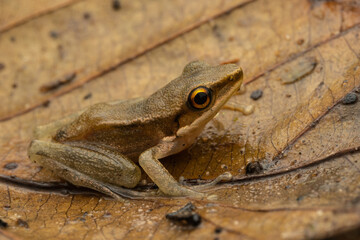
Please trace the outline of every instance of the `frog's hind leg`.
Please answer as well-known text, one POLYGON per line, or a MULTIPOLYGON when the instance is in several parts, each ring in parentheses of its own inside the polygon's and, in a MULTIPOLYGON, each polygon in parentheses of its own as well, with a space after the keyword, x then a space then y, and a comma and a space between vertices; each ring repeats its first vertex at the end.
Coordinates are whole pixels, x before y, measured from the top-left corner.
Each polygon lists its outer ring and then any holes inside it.
POLYGON ((38 140, 33 140, 29 148, 29 156, 32 161, 36 162, 45 167, 52 170, 59 176, 75 185, 90 188, 98 191, 117 199, 122 199, 122 197, 135 198, 153 197, 156 193, 146 192, 140 192, 126 188, 134 188, 141 178, 141 172, 139 167, 125 157, 117 153, 109 152, 100 152, 64 144, 57 143, 38 140))

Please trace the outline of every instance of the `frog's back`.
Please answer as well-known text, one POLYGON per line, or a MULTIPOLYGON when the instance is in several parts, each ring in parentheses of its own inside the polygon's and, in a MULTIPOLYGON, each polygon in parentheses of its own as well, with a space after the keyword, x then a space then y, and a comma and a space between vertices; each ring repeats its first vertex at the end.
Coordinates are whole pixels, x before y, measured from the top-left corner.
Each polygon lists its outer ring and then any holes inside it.
POLYGON ((76 143, 76 145, 85 146, 96 145, 101 148, 110 149, 119 152, 135 161, 142 152, 158 144, 164 137, 174 135, 177 129, 177 125, 176 120, 168 116, 158 117, 145 114, 146 110, 143 109, 147 107, 142 99, 132 99, 108 103, 102 103, 91 106, 77 119, 63 129, 60 129, 54 139, 57 141, 65 143, 76 143))

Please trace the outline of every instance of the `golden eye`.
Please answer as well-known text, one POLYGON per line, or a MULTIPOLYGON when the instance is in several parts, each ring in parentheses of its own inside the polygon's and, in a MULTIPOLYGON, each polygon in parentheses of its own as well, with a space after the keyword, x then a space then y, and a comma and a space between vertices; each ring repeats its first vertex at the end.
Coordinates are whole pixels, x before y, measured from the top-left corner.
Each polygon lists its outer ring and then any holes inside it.
POLYGON ((203 109, 207 107, 211 102, 211 92, 208 88, 204 87, 197 87, 191 91, 188 97, 188 101, 191 106, 192 107, 196 109, 203 109))

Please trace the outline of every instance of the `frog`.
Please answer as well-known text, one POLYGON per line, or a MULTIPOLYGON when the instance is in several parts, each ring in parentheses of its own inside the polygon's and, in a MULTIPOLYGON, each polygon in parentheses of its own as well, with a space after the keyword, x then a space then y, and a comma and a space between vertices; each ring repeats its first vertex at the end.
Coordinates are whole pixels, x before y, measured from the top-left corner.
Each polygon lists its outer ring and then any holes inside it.
POLYGON ((178 182, 161 163, 160 159, 176 154, 190 147, 203 130, 206 124, 213 119, 226 103, 241 87, 243 76, 242 68, 234 64, 228 64, 213 66, 201 61, 192 61, 185 66, 181 74, 162 88, 145 98, 137 98, 99 103, 90 106, 61 119, 42 126, 36 127, 34 137, 29 146, 28 153, 30 160, 52 171, 61 178, 75 185, 92 189, 116 199, 141 198, 158 196, 171 197, 189 197, 202 198, 206 196, 203 190, 220 182, 230 180, 232 176, 229 172, 225 172, 209 183, 193 186, 186 186, 178 182), (158 187, 158 191, 148 192, 133 189, 141 182, 141 168, 158 187))

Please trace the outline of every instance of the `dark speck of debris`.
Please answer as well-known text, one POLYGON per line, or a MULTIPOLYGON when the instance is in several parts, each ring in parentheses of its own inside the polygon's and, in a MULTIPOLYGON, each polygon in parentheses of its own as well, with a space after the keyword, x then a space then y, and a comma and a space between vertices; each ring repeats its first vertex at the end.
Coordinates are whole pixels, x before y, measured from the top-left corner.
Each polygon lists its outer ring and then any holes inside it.
POLYGON ((258 162, 251 162, 247 164, 246 169, 246 174, 257 174, 261 173, 261 172, 263 169, 262 165, 258 162))
POLYGON ((91 18, 91 14, 89 12, 85 12, 83 15, 83 18, 87 20, 91 18))
POLYGON ((86 94, 83 98, 85 100, 90 99, 92 97, 92 93, 90 93, 86 94))
POLYGON ((166 218, 170 220, 171 221, 179 223, 182 225, 186 226, 197 227, 201 222, 201 216, 194 211, 196 207, 190 202, 189 202, 182 208, 177 211, 172 213, 166 214, 166 218))
POLYGON ((11 38, 10 36, 10 41, 13 42, 17 41, 16 40, 16 38, 12 36, 11 38))
POLYGON ((251 99, 256 100, 257 100, 262 97, 263 91, 259 89, 254 91, 253 91, 250 96, 251 99))
POLYGON ((16 89, 18 85, 16 83, 12 84, 11 88, 12 87, 14 89, 16 89))
POLYGON ((300 45, 302 45, 304 43, 304 39, 299 39, 298 41, 297 39, 297 44, 300 45))
POLYGON ((318 120, 313 121, 310 125, 310 127, 314 127, 318 124, 318 120))
POLYGON ((121 9, 121 5, 120 0, 113 0, 112 2, 112 6, 115 11, 116 9, 116 11, 121 9))
POLYGON ((289 98, 293 95, 290 94, 286 94, 286 97, 289 98))
POLYGON ((305 197, 304 196, 300 196, 295 200, 299 202, 302 201, 305 197))
POLYGON ((41 105, 46 108, 50 105, 50 102, 51 104, 50 100, 47 100, 41 105))
POLYGON ((16 225, 20 227, 29 228, 29 226, 27 222, 21 219, 18 219, 16 223, 16 225))
POLYGON ((55 31, 50 31, 49 35, 50 35, 51 38, 55 39, 59 37, 59 33, 55 31))
POLYGON ((217 234, 219 234, 224 230, 220 227, 217 227, 214 232, 217 234))
POLYGON ((8 226, 8 224, 4 221, 0 219, 0 228, 7 228, 8 226))
POLYGON ((110 218, 112 216, 111 213, 106 213, 102 216, 105 218, 110 218))
POLYGON ((0 71, 4 69, 5 67, 6 66, 2 63, 0 63, 0 71))
POLYGON ((10 162, 12 163, 7 163, 4 167, 4 169, 11 170, 16 169, 18 166, 18 164, 14 162, 10 162))
POLYGON ((44 85, 40 87, 40 92, 45 93, 55 90, 64 85, 71 83, 76 77, 76 73, 74 71, 74 73, 66 75, 66 76, 62 78, 48 84, 44 84, 44 85))
POLYGON ((342 101, 342 104, 346 105, 351 104, 353 104, 357 102, 358 98, 356 94, 354 93, 348 93, 344 98, 342 101))

